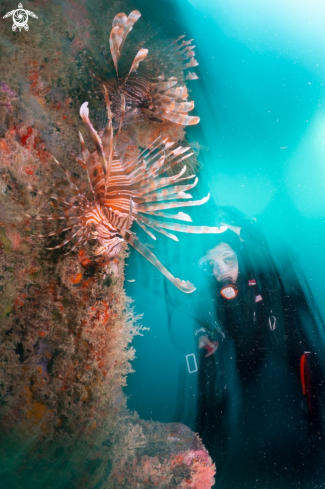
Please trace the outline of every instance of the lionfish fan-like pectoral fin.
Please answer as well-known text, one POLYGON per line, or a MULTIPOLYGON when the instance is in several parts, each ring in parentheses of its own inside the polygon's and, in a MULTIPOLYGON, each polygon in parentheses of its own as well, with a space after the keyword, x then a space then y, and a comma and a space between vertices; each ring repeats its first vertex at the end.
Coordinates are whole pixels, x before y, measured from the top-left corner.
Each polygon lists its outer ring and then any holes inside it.
POLYGON ((79 192, 80 192, 80 190, 78 186, 75 183, 72 176, 68 170, 62 166, 58 160, 53 156, 53 158, 55 162, 64 173, 66 177, 70 184, 70 186, 79 192))
POLYGON ((168 89, 165 93, 166 96, 168 96, 172 97, 176 99, 186 100, 188 96, 188 91, 186 86, 181 86, 177 87, 168 89))
POLYGON ((72 225, 68 227, 62 228, 56 231, 51 232, 47 234, 41 234, 37 236, 40 238, 44 238, 61 234, 62 233, 67 231, 76 227, 80 227, 82 226, 78 223, 73 225, 72 225))
MULTIPOLYGON (((191 157, 194 153, 195 152, 191 152, 186 154, 181 158, 180 159, 176 158, 176 161, 175 161, 171 163, 171 162, 174 158, 168 162, 168 166, 166 166, 165 171, 167 171, 169 170, 176 165, 179 164, 186 159, 191 157)), ((163 172, 160 170, 159 174, 161 174, 163 172)), ((164 169, 163 170, 164 172, 164 169)))
POLYGON ((133 206, 133 202, 131 196, 130 197, 130 207, 129 212, 125 226, 125 230, 129 230, 132 224, 132 218, 133 206))
POLYGON ((193 110, 194 108, 194 103, 195 102, 192 101, 188 102, 174 103, 171 108, 173 112, 182 113, 186 113, 193 110))
POLYGON ((139 226, 153 239, 155 240, 157 239, 155 235, 152 233, 151 232, 141 221, 138 220, 136 221, 139 226))
MULTIPOLYGON (((185 153, 191 148, 189 147, 179 147, 174 150, 166 152, 165 148, 163 148, 148 159, 143 158, 143 162, 145 162, 147 166, 147 170, 136 176, 136 180, 142 181, 144 186, 148 184, 144 179, 150 178, 165 172, 169 170, 173 166, 180 163, 185 159, 189 158, 193 153, 189 153, 185 154, 182 158, 178 158, 185 153)), ((138 169, 134 171, 133 175, 134 177, 138 169)))
POLYGON ((64 241, 58 245, 54 247, 51 247, 45 249, 52 250, 53 250, 61 248, 67 244, 76 236, 80 234, 80 232, 83 232, 84 234, 84 229, 83 227, 81 228, 73 234, 71 235, 64 241))
POLYGON ((89 231, 87 232, 83 232, 79 238, 72 247, 66 254, 65 252, 65 256, 71 253, 80 245, 87 243, 89 236, 89 231))
POLYGON ((146 57, 148 53, 148 50, 143 48, 139 50, 139 51, 134 59, 128 74, 125 81, 127 80, 131 73, 132 73, 138 69, 140 62, 144 60, 146 57))
POLYGON ((182 179, 181 176, 185 173, 186 169, 186 166, 184 165, 181 171, 177 174, 171 177, 166 177, 158 179, 156 179, 143 186, 141 190, 138 194, 140 196, 144 195, 152 191, 156 190, 161 189, 176 182, 185 180, 194 177, 194 175, 187 176, 182 179))
POLYGON ((199 64, 195 58, 193 57, 192 57, 189 62, 184 65, 183 66, 183 70, 186 70, 184 69, 195 67, 199 65, 199 64))
POLYGON ((162 212, 149 212, 146 214, 152 215, 156 217, 162 217, 180 220, 188 222, 192 222, 192 218, 187 214, 182 212, 178 212, 177 214, 170 214, 162 212))
POLYGON ((195 57, 195 54, 194 49, 197 47, 193 45, 189 45, 184 48, 184 49, 179 51, 180 56, 182 57, 184 61, 192 57, 195 57))
POLYGON ((38 190, 29 185, 27 185, 28 190, 29 190, 39 195, 41 195, 50 199, 56 200, 58 202, 71 208, 76 207, 64 199, 61 198, 55 194, 51 193, 44 192, 40 190, 38 190))
POLYGON ((195 74, 197 73, 192 72, 188 72, 186 75, 185 80, 196 80, 200 78, 195 74))
POLYGON ((185 293, 193 293, 196 289, 193 284, 188 281, 184 281, 180 279, 173 276, 162 264, 150 250, 145 246, 133 235, 128 232, 121 231, 121 234, 126 241, 151 263, 171 282, 179 289, 185 293))
POLYGON ((151 220, 146 218, 146 217, 138 215, 137 221, 138 223, 141 222, 150 227, 161 234, 162 234, 173 240, 177 242, 179 241, 178 237, 168 232, 161 227, 156 225, 156 221, 151 220))
MULTIPOLYGON (((152 86, 157 87, 158 90, 160 91, 164 91, 170 88, 171 88, 177 84, 177 78, 175 77, 170 77, 167 82, 162 80, 152 86)), ((159 80, 159 77, 158 78, 159 80)))
MULTIPOLYGON (((181 40, 185 38, 183 37, 186 37, 184 33, 183 35, 180 35, 177 39, 173 40, 170 46, 172 46, 176 44, 181 40)), ((193 41, 191 40, 189 41, 183 41, 183 45, 186 45, 186 43, 189 43, 193 41)))
MULTIPOLYGON (((65 221, 76 219, 80 220, 80 217, 78 216, 74 216, 68 217, 64 215, 65 216, 57 215, 48 215, 46 216, 37 216, 36 215, 35 220, 40 221, 60 220, 67 220, 65 221)), ((29 215, 28 217, 30 217, 29 215)))
POLYGON ((195 125, 199 123, 200 121, 200 117, 196 116, 189 116, 186 114, 175 112, 170 112, 160 111, 156 113, 164 119, 168 120, 177 124, 184 125, 184 126, 195 125))
POLYGON ((149 202, 158 201, 168 200, 178 198, 191 198, 191 194, 187 194, 184 192, 193 188, 197 185, 198 180, 197 176, 192 184, 184 185, 177 185, 169 186, 168 188, 164 188, 157 191, 151 191, 151 193, 145 194, 142 200, 149 202))
POLYGON ((125 169, 127 174, 131 173, 132 172, 137 172, 138 169, 141 162, 145 158, 146 158, 158 148, 161 144, 161 136, 160 134, 157 138, 144 149, 141 152, 136 158, 129 163, 125 165, 125 169))
POLYGON ((145 223, 149 226, 154 227, 162 228, 179 232, 195 234, 220 234, 224 232, 228 229, 228 226, 213 227, 205 226, 198 226, 188 225, 177 223, 169 223, 161 221, 158 221, 146 218, 143 218, 145 223))
POLYGON ((167 202, 147 205, 143 204, 138 205, 138 212, 145 213, 153 211, 170 209, 174 208, 203 205, 205 203, 209 200, 209 193, 208 196, 207 196, 202 199, 195 201, 181 201, 171 202, 173 201, 167 202))

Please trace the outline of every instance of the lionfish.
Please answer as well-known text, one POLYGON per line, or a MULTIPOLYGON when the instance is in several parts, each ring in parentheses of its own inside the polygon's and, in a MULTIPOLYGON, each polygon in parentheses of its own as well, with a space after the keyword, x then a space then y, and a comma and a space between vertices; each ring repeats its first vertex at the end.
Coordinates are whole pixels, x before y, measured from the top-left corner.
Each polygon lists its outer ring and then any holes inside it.
POLYGON ((171 214, 165 210, 205 204, 210 195, 198 201, 188 200, 193 197, 186 192, 196 186, 198 179, 193 175, 184 177, 186 166, 175 176, 167 177, 162 175, 171 167, 187 159, 191 154, 190 147, 177 147, 173 149, 174 143, 159 137, 145 149, 132 161, 122 161, 115 150, 116 139, 113 133, 112 118, 108 96, 105 91, 108 122, 103 132, 98 134, 89 118, 88 102, 83 103, 80 109, 80 116, 89 128, 95 147, 94 152, 89 152, 80 131, 79 134, 83 158, 76 156, 77 161, 87 172, 89 189, 84 184, 78 185, 73 176, 54 159, 63 170, 69 187, 69 196, 65 190, 60 190, 55 193, 48 193, 29 188, 33 191, 57 202, 62 214, 46 216, 38 216, 35 220, 63 220, 66 224, 56 231, 40 235, 43 238, 56 235, 69 231, 69 235, 62 243, 49 249, 57 249, 75 240, 69 253, 79 246, 84 246, 89 239, 97 238, 99 245, 95 255, 105 255, 109 258, 116 256, 123 247, 124 242, 128 243, 136 249, 177 287, 188 294, 196 289, 189 281, 184 281, 174 277, 161 263, 151 251, 137 239, 131 228, 134 221, 152 238, 157 239, 149 228, 178 242, 178 237, 168 232, 169 230, 188 233, 222 233, 227 227, 190 226, 186 224, 169 222, 168 219, 191 222, 190 216, 182 212, 171 214))
POLYGON ((118 127, 122 118, 124 126, 135 119, 140 120, 146 118, 157 122, 170 121, 184 126, 197 124, 201 118, 187 115, 194 107, 194 101, 188 101, 188 93, 186 85, 179 85, 179 79, 193 80, 198 78, 194 72, 188 72, 184 78, 184 70, 197 66, 192 40, 181 40, 186 36, 181 36, 169 46, 163 48, 156 54, 148 55, 148 49, 141 48, 131 62, 129 53, 126 57, 121 57, 126 38, 141 15, 139 11, 133 10, 128 17, 123 13, 117 14, 113 21, 109 42, 111 55, 117 79, 110 79, 105 72, 101 72, 100 66, 93 66, 93 70, 100 74, 91 73, 101 86, 105 86, 112 101, 112 110, 114 114, 114 126, 118 127), (173 76, 166 79, 164 73, 171 70, 179 77, 173 76), (125 110, 123 113, 123 96, 125 100, 125 110))

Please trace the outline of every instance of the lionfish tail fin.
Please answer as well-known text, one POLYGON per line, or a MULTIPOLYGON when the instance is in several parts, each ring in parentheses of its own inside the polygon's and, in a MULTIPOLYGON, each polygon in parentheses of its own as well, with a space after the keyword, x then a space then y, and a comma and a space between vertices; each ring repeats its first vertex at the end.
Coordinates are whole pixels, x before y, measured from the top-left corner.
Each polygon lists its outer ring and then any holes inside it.
POLYGON ((191 282, 182 280, 173 276, 162 264, 150 250, 144 245, 133 235, 128 232, 121 230, 121 234, 126 241, 141 254, 151 263, 172 283, 180 290, 185 293, 193 293, 196 289, 194 285, 191 282))

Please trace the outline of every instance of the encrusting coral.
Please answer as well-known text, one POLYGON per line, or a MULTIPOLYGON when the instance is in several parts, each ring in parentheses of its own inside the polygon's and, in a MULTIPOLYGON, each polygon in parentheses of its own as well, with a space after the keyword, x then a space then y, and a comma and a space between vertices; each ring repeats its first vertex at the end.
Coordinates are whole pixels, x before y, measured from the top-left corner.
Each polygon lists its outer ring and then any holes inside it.
MULTIPOLYGON (((6 487, 22 488, 31 487, 107 488, 122 487, 172 487, 206 489, 212 485, 215 469, 202 444, 186 427, 143 422, 135 415, 127 411, 122 390, 128 374, 132 372, 131 362, 135 353, 130 344, 134 335, 142 332, 124 290, 124 251, 112 259, 96 255, 95 243, 91 241, 66 257, 61 249, 47 251, 44 242, 36 237, 35 217, 40 213, 51 215, 56 204, 29 190, 27 184, 44 192, 50 184, 62 180, 62 174, 53 160, 53 154, 81 184, 86 184, 83 172, 69 156, 69 152, 80 153, 77 132, 80 87, 75 59, 91 40, 89 5, 84 1, 67 0, 64 4, 35 0, 33 9, 39 18, 24 40, 0 23, 1 52, 0 61, 0 218, 0 456, 0 479, 6 487), (125 473, 125 486, 118 486, 118 479, 125 473), (164 479, 156 479, 161 467, 164 479), (128 469, 129 464, 134 464, 134 471, 128 469), (52 29, 47 28, 50 17, 52 29)), ((120 133, 120 146, 126 143, 128 153, 137 156, 143 141, 154 141, 158 129, 144 121, 142 129, 136 128, 130 146, 130 134, 120 133)), ((163 122, 163 131, 171 131, 172 122, 163 122)), ((185 138, 182 131, 176 134, 176 140, 185 138)), ((53 236, 54 247, 60 242, 53 236)), ((112 5, 110 15, 115 16, 112 5)))
POLYGON ((210 489, 214 483, 215 467, 200 440, 184 425, 177 423, 164 424, 140 421, 145 437, 150 440, 150 446, 139 447, 136 452, 136 456, 120 461, 111 474, 109 480, 109 488, 116 489, 120 487, 127 489, 135 487, 140 487, 144 489, 156 488, 165 489, 172 487, 180 489, 210 489))

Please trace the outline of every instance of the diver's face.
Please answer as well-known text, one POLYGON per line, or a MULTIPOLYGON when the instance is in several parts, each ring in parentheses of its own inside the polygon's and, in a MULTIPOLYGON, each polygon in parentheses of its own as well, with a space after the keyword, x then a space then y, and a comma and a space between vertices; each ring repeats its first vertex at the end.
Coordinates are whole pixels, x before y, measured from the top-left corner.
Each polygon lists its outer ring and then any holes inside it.
POLYGON ((216 247, 214 248, 213 259, 211 259, 210 264, 213 271, 213 274, 217 281, 221 282, 227 279, 231 279, 234 284, 237 280, 238 276, 238 265, 237 256, 234 250, 226 243, 221 243, 216 247))

